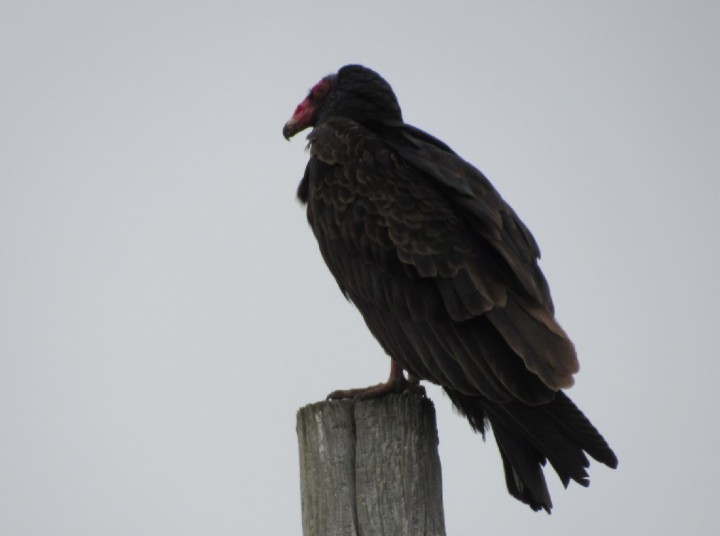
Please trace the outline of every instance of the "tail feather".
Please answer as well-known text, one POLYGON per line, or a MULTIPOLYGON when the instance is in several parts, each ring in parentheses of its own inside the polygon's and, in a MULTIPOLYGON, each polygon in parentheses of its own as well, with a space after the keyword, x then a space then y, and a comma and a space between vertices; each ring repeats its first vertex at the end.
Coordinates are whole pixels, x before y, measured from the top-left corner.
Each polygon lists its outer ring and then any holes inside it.
POLYGON ((504 465, 506 482, 510 494, 535 510, 543 509, 550 513, 552 504, 542 469, 548 460, 566 488, 572 479, 585 487, 589 485, 587 470, 590 464, 585 452, 595 459, 613 468, 617 467, 617 458, 605 440, 584 415, 561 390, 551 402, 538 406, 528 406, 518 402, 500 403, 446 389, 448 395, 457 409, 466 416, 475 430, 483 432, 488 421, 492 427, 504 465))
POLYGON ((589 461, 580 447, 567 439, 551 421, 542 418, 534 408, 513 403, 508 405, 490 404, 486 410, 496 436, 496 441, 501 442, 496 431, 501 428, 515 439, 522 439, 522 443, 539 456, 543 461, 548 460, 566 488, 571 478, 586 487, 589 483, 586 469, 589 465, 589 461))
POLYGON ((589 420, 564 392, 558 391, 552 403, 542 408, 547 416, 562 430, 565 435, 578 445, 594 459, 614 469, 618 467, 618 459, 606 441, 589 420))
POLYGON ((515 498, 528 505, 535 511, 544 509, 549 513, 552 507, 552 503, 547 485, 541 467, 545 465, 545 459, 525 443, 518 441, 502 427, 496 427, 494 431, 499 450, 503 463, 506 483, 509 493, 515 498))

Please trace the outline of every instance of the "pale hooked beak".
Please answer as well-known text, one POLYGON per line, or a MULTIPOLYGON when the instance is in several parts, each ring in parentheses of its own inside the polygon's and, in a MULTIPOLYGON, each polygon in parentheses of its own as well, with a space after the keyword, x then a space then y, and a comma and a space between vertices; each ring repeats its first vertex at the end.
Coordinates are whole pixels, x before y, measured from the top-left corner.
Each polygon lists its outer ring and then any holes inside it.
POLYGON ((297 107, 289 121, 287 121, 283 128, 283 136, 288 140, 297 133, 314 124, 314 117, 315 110, 308 97, 297 106, 297 107))
POLYGON ((283 135, 287 141, 298 132, 297 122, 294 116, 283 126, 283 135))

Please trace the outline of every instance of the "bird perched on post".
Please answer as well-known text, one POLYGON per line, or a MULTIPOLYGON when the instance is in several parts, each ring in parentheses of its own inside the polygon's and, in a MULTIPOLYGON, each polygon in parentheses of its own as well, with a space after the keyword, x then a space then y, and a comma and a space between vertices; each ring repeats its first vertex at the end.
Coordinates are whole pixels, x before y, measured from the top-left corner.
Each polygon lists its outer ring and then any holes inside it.
POLYGON ((571 479, 587 487, 587 454, 614 469, 618 459, 598 431, 562 390, 570 387, 579 365, 573 344, 555 318, 549 287, 537 263, 540 253, 532 234, 483 174, 452 151, 444 142, 404 122, 399 105, 391 86, 375 72, 360 65, 348 65, 317 82, 282 129, 286 139, 309 127, 314 127, 308 136, 310 157, 298 189, 298 198, 307 205, 307 216, 324 259, 345 297, 358 308, 371 332, 392 360, 389 381, 367 388, 336 391, 329 398, 378 396, 390 392, 401 392, 423 379, 440 385, 474 429, 484 435, 489 422, 499 447, 509 493, 535 510, 551 510, 552 505, 542 468, 548 460, 566 487, 571 479))

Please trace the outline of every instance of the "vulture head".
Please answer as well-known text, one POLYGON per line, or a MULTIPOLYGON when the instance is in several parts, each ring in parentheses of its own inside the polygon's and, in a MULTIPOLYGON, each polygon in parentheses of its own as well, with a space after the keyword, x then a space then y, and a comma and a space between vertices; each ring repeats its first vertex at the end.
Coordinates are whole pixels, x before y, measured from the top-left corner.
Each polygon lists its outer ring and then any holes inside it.
POLYGON ((305 99, 298 105, 289 121, 284 125, 283 134, 286 139, 309 127, 314 127, 330 117, 344 117, 368 127, 375 125, 395 126, 402 124, 402 113, 396 97, 390 85, 375 71, 359 65, 348 65, 341 68, 336 74, 328 75, 315 84, 305 99))

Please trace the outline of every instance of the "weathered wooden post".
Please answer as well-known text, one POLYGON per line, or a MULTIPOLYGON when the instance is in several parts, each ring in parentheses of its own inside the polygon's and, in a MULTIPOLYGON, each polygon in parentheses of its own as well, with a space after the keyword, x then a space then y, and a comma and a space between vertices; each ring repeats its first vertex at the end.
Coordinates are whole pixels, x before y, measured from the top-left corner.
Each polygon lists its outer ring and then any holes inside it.
POLYGON ((438 441, 434 408, 430 400, 419 395, 401 394, 366 400, 344 400, 315 403, 301 408, 297 416, 297 433, 299 439, 303 536, 445 536, 442 500, 441 471, 437 449, 438 441))

